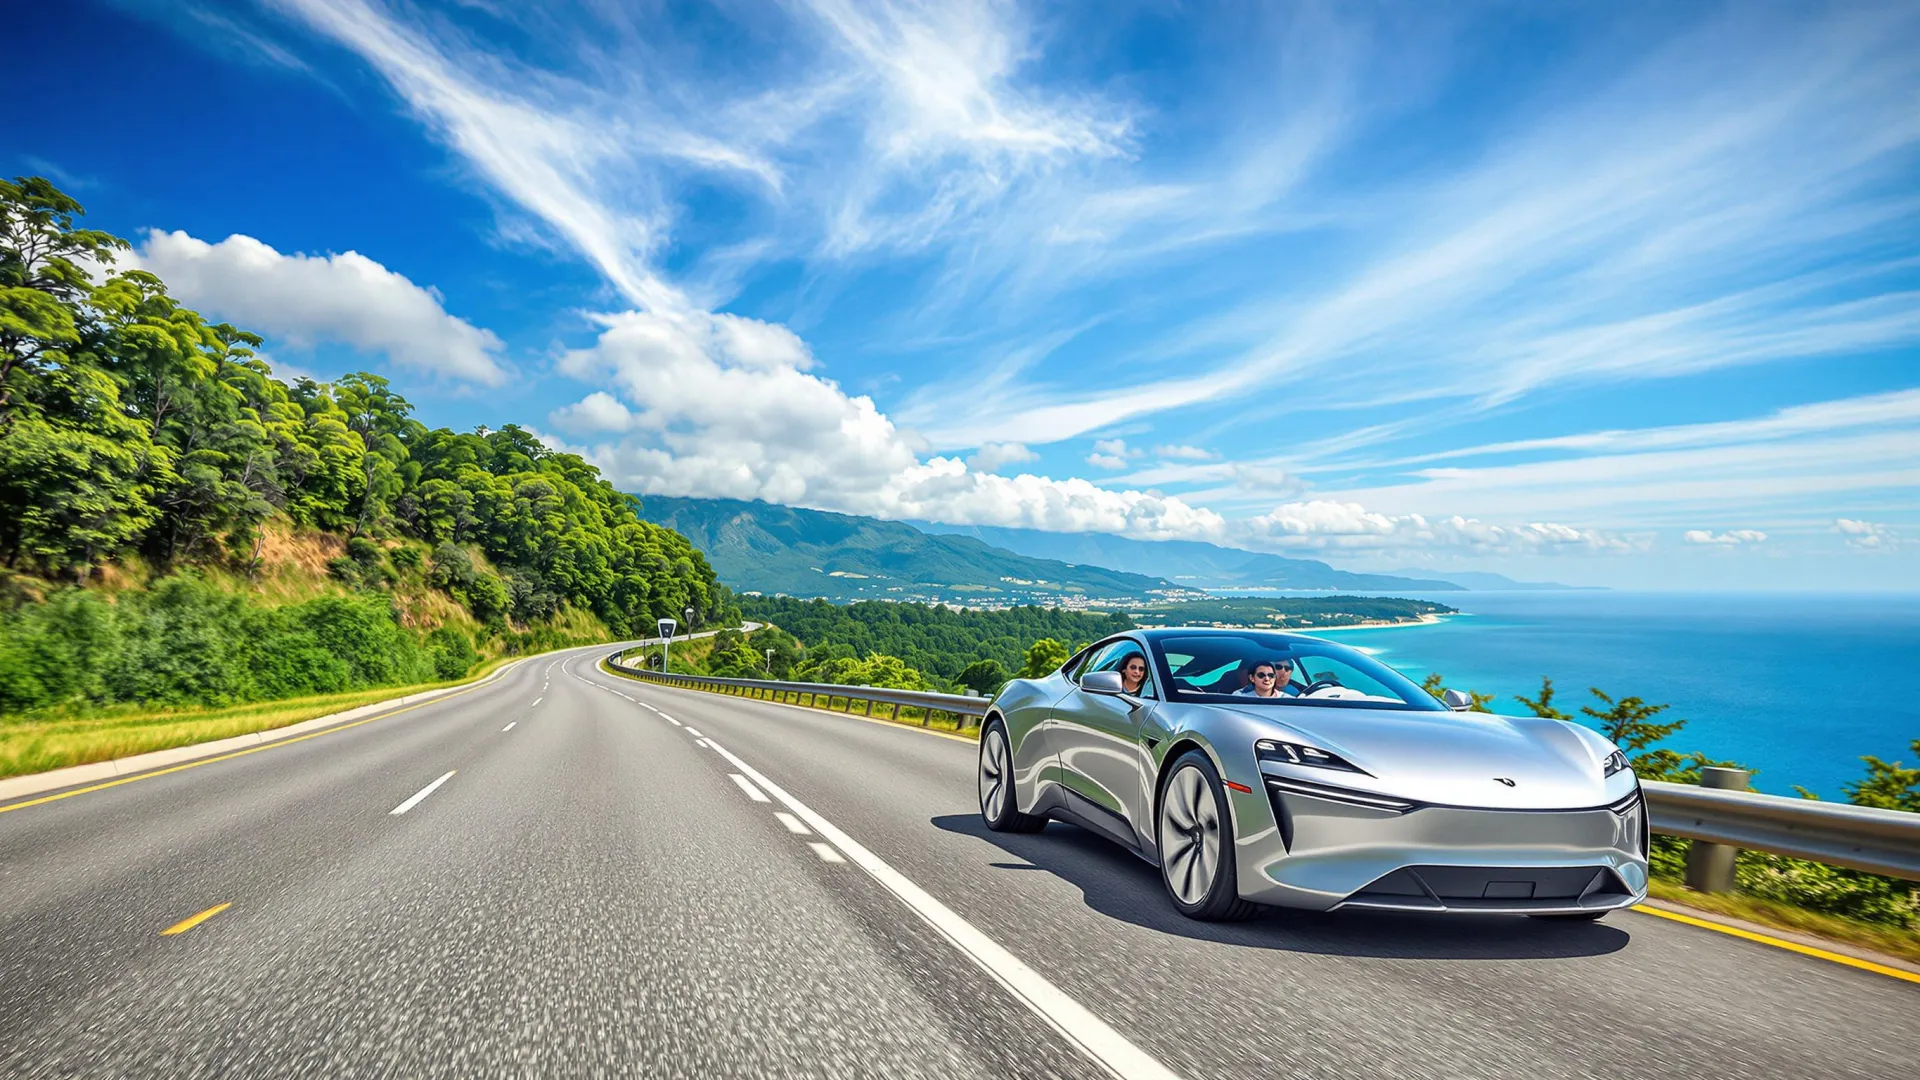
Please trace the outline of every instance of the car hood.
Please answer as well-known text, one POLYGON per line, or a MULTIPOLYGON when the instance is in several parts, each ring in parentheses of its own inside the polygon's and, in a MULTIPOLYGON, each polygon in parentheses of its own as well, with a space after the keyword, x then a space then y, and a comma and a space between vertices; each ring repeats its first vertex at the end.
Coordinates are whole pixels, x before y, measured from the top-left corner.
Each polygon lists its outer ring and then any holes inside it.
POLYGON ((1408 712, 1300 707, 1236 710, 1284 731, 1290 728, 1307 742, 1338 754, 1372 775, 1372 779, 1307 767, 1280 767, 1285 774, 1329 784, 1374 791, 1426 803, 1508 809, 1564 809, 1600 806, 1610 801, 1602 772, 1606 750, 1571 724, 1548 719, 1506 717, 1480 713, 1408 712))

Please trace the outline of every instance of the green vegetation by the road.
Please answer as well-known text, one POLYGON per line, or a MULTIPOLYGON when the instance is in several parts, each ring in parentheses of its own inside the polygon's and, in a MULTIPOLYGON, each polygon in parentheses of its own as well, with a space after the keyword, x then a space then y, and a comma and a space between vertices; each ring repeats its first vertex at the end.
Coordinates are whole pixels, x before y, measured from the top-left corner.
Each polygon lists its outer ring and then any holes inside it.
POLYGON ((1134 625, 1125 615, 1088 613, 1030 606, 988 611, 950 609, 939 605, 875 602, 838 605, 815 599, 740 597, 744 618, 777 626, 803 647, 788 663, 789 678, 849 685, 866 684, 918 689, 956 689, 967 686, 988 694, 1024 666, 1028 649, 1043 639, 1082 645, 1134 625))
POLYGON ((1130 616, 1141 626, 1221 626, 1305 630, 1385 623, 1408 623, 1435 616, 1456 614, 1458 610, 1443 604, 1403 598, 1335 595, 1307 597, 1233 597, 1152 604, 1128 608, 1130 616))
POLYGON ((0 182, 0 704, 0 713, 71 719, 120 704, 213 706, 416 683, 462 675, 484 657, 647 632, 661 615, 702 623, 734 620, 729 594, 685 537, 636 517, 636 504, 577 456, 553 452, 519 427, 464 433, 426 427, 382 377, 354 373, 331 383, 278 381, 255 351, 261 338, 178 305, 150 272, 112 269, 125 240, 75 226, 81 207, 42 178, 0 182))
POLYGON ((397 686, 217 708, 154 709, 132 705, 95 710, 83 715, 36 715, 11 719, 0 726, 0 778, 92 763, 281 728, 299 722, 482 677, 506 658, 484 664, 464 680, 397 686))
POLYGON ((1741 893, 1700 893, 1670 879, 1655 877, 1650 884, 1649 895, 1655 898, 1781 930, 1793 931, 1866 948, 1920 964, 1920 933, 1868 923, 1854 919, 1836 916, 1789 902, 1763 898, 1741 893))

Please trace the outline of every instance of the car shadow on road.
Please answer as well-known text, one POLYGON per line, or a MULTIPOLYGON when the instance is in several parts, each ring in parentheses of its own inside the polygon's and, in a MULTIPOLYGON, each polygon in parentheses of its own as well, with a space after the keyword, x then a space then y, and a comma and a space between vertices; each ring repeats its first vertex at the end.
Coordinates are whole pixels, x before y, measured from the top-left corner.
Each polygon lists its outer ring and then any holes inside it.
POLYGON ((976 814, 935 816, 930 823, 947 832, 978 837, 1017 859, 990 863, 995 869, 1045 871, 1081 889, 1088 907, 1100 914, 1162 933, 1231 945, 1312 954, 1417 959, 1558 959, 1608 954, 1623 949, 1631 938, 1623 929, 1601 923, 1565 923, 1514 916, 1445 916, 1359 911, 1324 913, 1269 908, 1245 923, 1204 923, 1184 918, 1171 905, 1157 869, 1112 842, 1075 826, 1054 822, 1036 834, 997 833, 987 829, 976 814))

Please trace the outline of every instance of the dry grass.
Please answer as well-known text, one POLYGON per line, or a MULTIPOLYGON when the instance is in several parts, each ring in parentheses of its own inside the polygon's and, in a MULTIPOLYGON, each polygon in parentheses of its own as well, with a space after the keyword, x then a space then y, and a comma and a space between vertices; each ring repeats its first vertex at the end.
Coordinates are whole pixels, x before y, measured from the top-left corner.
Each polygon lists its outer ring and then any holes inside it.
POLYGON ((10 720, 0 724, 0 778, 86 764, 280 728, 294 723, 427 690, 473 682, 513 658, 498 658, 484 663, 465 679, 400 687, 383 687, 337 694, 216 708, 143 709, 133 706, 74 716, 10 720))
POLYGON ((1779 902, 1736 894, 1700 893, 1677 883, 1655 878, 1651 883, 1650 894, 1656 898, 1704 911, 1723 915, 1778 929, 1798 932, 1877 951, 1912 962, 1920 963, 1920 933, 1868 924, 1779 902))

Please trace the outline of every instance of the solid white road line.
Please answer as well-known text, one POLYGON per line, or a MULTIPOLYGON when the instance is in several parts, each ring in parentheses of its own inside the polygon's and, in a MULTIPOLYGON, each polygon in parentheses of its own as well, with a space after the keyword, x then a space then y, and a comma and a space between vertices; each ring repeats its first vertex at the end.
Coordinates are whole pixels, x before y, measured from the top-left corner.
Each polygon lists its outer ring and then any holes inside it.
POLYGON ((390 815, 400 815, 405 814, 426 798, 453 776, 457 770, 451 770, 429 784, 424 788, 390 811, 390 815))
POLYGON ((686 727, 685 730, 687 734, 697 739, 705 737, 698 731, 691 727, 686 727))
POLYGON ((825 843, 815 841, 808 844, 823 862, 838 864, 846 861, 844 857, 831 846, 825 843))
POLYGON ((713 745, 705 738, 696 739, 695 746, 703 748, 713 748, 713 745))
POLYGON ((516 725, 518 721, 514 721, 505 726, 502 730, 503 733, 512 730, 516 725))
POLYGON ((915 912, 953 945, 1082 1051, 1121 1080, 1178 1080, 1174 1073, 955 912, 725 748, 717 745, 712 748, 753 782, 784 805, 915 912))
POLYGON ((729 777, 753 802, 766 803, 770 801, 768 797, 743 776, 737 773, 729 773, 729 777))
POLYGON ((799 835, 810 835, 811 832, 806 825, 790 813, 783 811, 777 811, 774 816, 792 833, 799 835))

